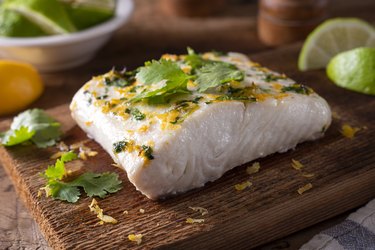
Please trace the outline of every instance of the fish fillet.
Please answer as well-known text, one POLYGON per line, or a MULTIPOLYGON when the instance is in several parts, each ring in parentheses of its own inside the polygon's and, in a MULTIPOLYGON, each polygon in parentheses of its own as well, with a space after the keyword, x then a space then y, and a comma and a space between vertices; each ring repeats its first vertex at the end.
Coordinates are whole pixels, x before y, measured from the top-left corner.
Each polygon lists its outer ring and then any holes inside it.
MULTIPOLYGON (((310 89, 296 83, 286 76, 262 67, 241 54, 233 53, 219 56, 212 53, 203 54, 209 59, 233 64, 246 75, 240 85, 240 89, 251 89, 251 101, 232 98, 223 98, 222 92, 213 89, 207 93, 192 92, 188 99, 183 95, 171 103, 160 105, 152 105, 141 103, 129 104, 128 99, 142 83, 136 82, 131 86, 122 87, 107 85, 105 81, 115 73, 112 71, 102 76, 95 77, 83 86, 75 95, 70 106, 73 117, 79 126, 91 137, 96 140, 127 173, 129 179, 140 192, 151 199, 157 199, 204 186, 206 182, 214 181, 232 168, 261 157, 278 152, 284 152, 295 147, 298 143, 321 138, 331 122, 331 111, 326 101, 310 89)), ((167 60, 179 60, 167 55, 167 60)))

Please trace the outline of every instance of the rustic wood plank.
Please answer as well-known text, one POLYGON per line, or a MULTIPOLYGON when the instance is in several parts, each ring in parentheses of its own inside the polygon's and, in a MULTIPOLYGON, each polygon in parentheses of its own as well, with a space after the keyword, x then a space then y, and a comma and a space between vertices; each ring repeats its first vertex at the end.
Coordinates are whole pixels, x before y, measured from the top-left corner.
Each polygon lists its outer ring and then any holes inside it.
POLYGON ((36 223, 33 218, 30 217, 28 211, 25 209, 23 204, 15 194, 14 188, 10 180, 6 175, 4 169, 0 167, 0 191, 0 200, 2 201, 0 217, 0 238, 0 249, 7 249, 11 250, 22 249, 49 249, 47 243, 39 232, 39 227, 36 223))
MULTIPOLYGON (((230 171, 217 181, 204 187, 164 201, 154 202, 144 197, 127 181, 125 173, 110 167, 111 160, 94 141, 89 141, 88 146, 102 153, 84 163, 87 169, 99 171, 109 170, 118 172, 124 181, 124 189, 100 202, 105 211, 120 221, 118 225, 96 226, 97 219, 87 209, 90 199, 86 198, 74 205, 37 197, 37 192, 43 181, 38 175, 47 165, 53 162, 48 158, 56 149, 37 150, 33 147, 15 147, 9 150, 0 149, 1 158, 19 193, 26 202, 52 247, 58 249, 107 248, 132 247, 136 249, 162 247, 175 249, 188 248, 219 248, 225 246, 244 248, 253 247, 289 234, 363 204, 375 196, 375 170, 374 166, 375 158, 371 145, 375 144, 374 118, 366 114, 375 108, 375 100, 371 97, 347 91, 336 87, 329 82, 322 71, 316 71, 300 74, 295 69, 295 59, 299 49, 298 45, 253 57, 273 68, 288 73, 298 81, 309 84, 328 100, 332 109, 342 117, 335 120, 324 138, 315 142, 302 143, 295 151, 270 156, 260 160, 262 168, 260 173, 251 178, 254 184, 253 188, 238 193, 233 186, 249 178, 245 173, 245 165, 230 171), (204 224, 194 225, 185 224, 184 220, 188 217, 199 216, 189 211, 188 206, 201 206, 207 208, 210 212, 204 224), (338 130, 343 123, 359 126, 366 126, 353 141, 343 137, 338 130), (314 173, 314 178, 307 180, 289 165, 292 158, 302 161, 306 166, 306 171, 314 173), (127 233, 144 233, 144 243, 138 247, 126 239, 127 233), (315 188, 302 195, 298 195, 296 189, 310 181, 315 188), (141 215, 138 211, 145 208, 146 213, 141 215), (130 211, 128 216, 121 213, 125 210, 130 211), (105 240, 110 234, 111 241, 105 240)), ((86 138, 82 131, 74 126, 66 106, 61 106, 49 111, 64 124, 68 135, 64 140, 69 144, 86 138)), ((5 129, 3 123, 0 129, 5 129)))

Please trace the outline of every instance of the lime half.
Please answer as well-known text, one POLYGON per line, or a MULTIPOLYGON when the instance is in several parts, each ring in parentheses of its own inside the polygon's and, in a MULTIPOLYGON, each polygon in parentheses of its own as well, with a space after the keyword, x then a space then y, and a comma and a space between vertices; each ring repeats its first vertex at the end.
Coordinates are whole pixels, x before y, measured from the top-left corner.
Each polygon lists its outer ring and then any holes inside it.
POLYGON ((345 88, 362 93, 367 94, 375 95, 375 48, 358 48, 350 51, 343 52, 335 56, 329 63, 327 67, 327 74, 329 78, 339 86, 345 88))
POLYGON ((37 26, 47 34, 50 35, 65 34, 70 33, 75 31, 75 28, 73 24, 70 20, 65 10, 61 4, 56 0, 5 0, 3 5, 3 9, 17 13, 25 18, 29 21, 37 26))
POLYGON ((330 59, 341 52, 360 47, 375 47, 375 28, 365 21, 355 18, 334 18, 326 21, 317 27, 308 37, 304 44, 299 56, 298 64, 298 68, 302 71, 313 69, 318 69, 326 67, 330 59))
POLYGON ((116 5, 116 0, 78 0, 74 1, 68 0, 59 0, 65 7, 70 18, 75 26, 80 30, 82 30, 91 27, 108 20, 114 16, 115 9, 116 5))
POLYGON ((15 12, 1 8, 0 11, 0 36, 13 37, 31 37, 46 36, 47 34, 37 26, 29 21, 21 15, 15 12))

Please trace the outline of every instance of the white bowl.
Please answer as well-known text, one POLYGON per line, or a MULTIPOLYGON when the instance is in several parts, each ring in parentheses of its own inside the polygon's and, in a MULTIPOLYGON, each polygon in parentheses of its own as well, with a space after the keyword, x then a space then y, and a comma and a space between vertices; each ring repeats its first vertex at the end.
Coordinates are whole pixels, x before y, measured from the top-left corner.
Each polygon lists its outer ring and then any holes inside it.
POLYGON ((116 13, 114 17, 108 21, 83 31, 65 35, 60 35, 31 38, 0 38, 0 58, 22 61, 32 64, 41 71, 46 72, 51 72, 71 68, 82 64, 93 58, 98 50, 110 39, 114 32, 124 24, 129 18, 134 7, 133 0, 119 0, 117 4, 116 13))

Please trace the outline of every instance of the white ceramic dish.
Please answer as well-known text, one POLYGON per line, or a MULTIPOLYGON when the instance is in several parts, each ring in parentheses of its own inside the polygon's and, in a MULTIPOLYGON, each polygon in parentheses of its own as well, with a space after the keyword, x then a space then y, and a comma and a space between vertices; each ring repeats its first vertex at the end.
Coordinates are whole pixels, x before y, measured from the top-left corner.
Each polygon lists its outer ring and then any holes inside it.
POLYGON ((93 58, 98 50, 109 40, 115 31, 119 28, 129 19, 134 7, 133 0, 119 0, 117 4, 116 14, 111 20, 93 27, 86 30, 66 35, 61 35, 31 38, 0 38, 0 58, 15 60, 31 63, 41 71, 46 72, 51 72, 71 68, 82 64, 93 58))

